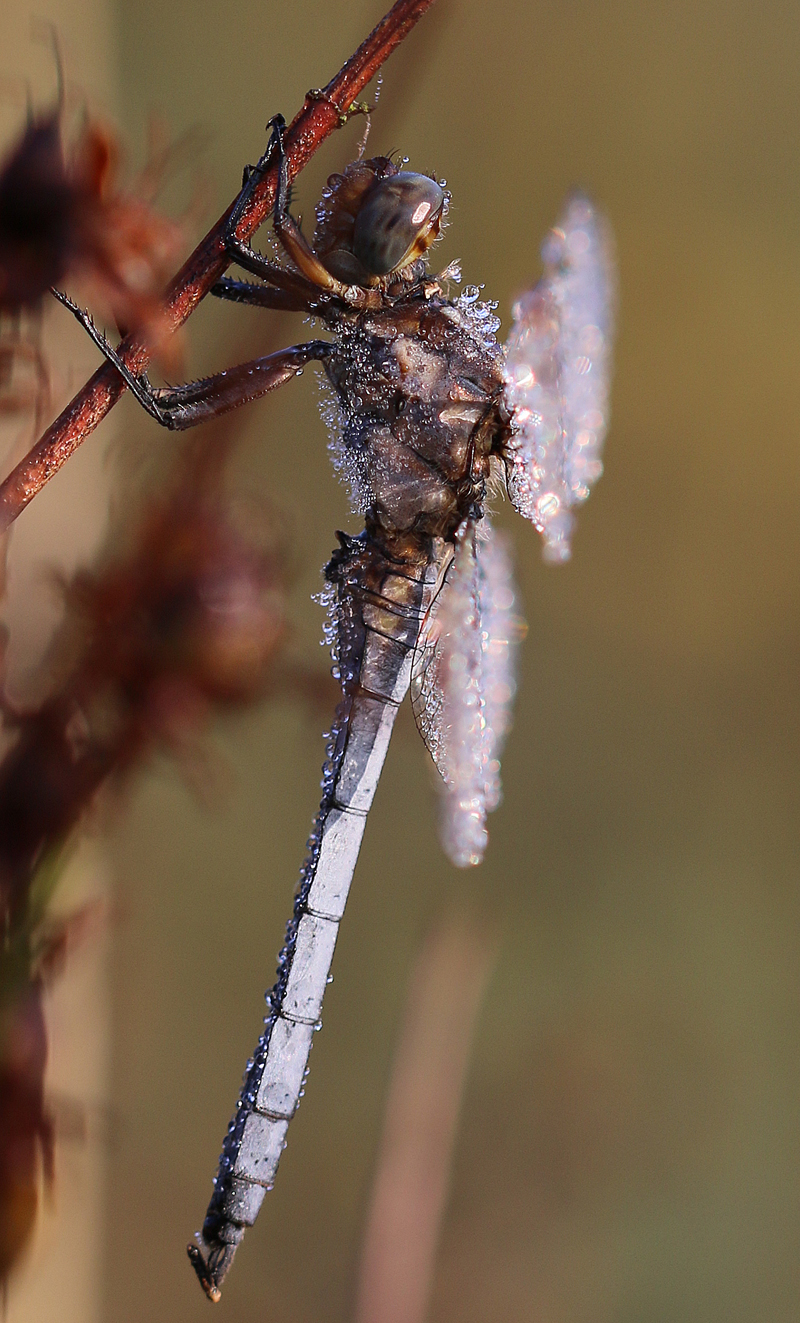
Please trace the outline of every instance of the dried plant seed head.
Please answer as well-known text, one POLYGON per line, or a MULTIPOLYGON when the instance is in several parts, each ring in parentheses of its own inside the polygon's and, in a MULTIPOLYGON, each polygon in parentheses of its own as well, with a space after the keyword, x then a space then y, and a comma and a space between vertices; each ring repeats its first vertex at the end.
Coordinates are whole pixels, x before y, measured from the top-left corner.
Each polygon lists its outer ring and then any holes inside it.
POLYGON ((92 641, 91 669, 114 677, 133 703, 140 703, 143 688, 162 695, 157 704, 145 704, 149 711, 164 711, 165 695, 171 704, 182 694, 207 704, 232 705, 253 701, 269 687, 274 660, 285 636, 283 565, 280 551, 272 546, 259 547, 238 528, 223 504, 213 501, 191 500, 191 493, 185 501, 175 500, 152 512, 133 555, 94 579, 85 574, 77 587, 92 641))
MULTIPOLYGON (((53 111, 33 117, 0 167, 0 315, 36 312, 50 287, 78 280, 82 299, 93 305, 104 319, 110 319, 147 342, 152 353, 171 371, 179 369, 179 346, 162 303, 162 291, 183 247, 182 225, 156 213, 142 187, 122 188, 119 182, 120 143, 112 131, 88 115, 74 141, 65 147, 62 130, 62 105, 53 111)), ((152 185, 153 167, 148 167, 142 180, 152 185)))
POLYGON ((35 304, 52 284, 62 279, 71 257, 71 236, 75 206, 74 190, 67 173, 63 154, 60 127, 60 112, 56 111, 32 120, 0 168, 0 309, 14 310, 35 304))
POLYGON ((377 276, 384 276, 398 271, 424 255, 439 233, 445 198, 444 192, 434 180, 415 172, 402 171, 376 185, 367 197, 356 218, 354 230, 354 254, 370 273, 377 276))

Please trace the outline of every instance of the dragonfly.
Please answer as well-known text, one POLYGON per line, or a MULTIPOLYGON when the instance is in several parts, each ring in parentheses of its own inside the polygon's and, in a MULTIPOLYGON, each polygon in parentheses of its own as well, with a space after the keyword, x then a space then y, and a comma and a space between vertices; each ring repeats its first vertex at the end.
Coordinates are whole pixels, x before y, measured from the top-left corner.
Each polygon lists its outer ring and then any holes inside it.
POLYGON ((486 851, 486 817, 500 801, 500 756, 514 694, 514 660, 521 631, 508 547, 487 516, 487 502, 502 491, 542 535, 547 560, 567 560, 575 512, 602 471, 601 449, 607 427, 614 291, 608 224, 584 195, 573 195, 542 249, 544 276, 516 302, 508 343, 499 344, 496 308, 474 285, 452 294, 461 281, 457 264, 429 275, 428 255, 442 229, 450 200, 444 183, 388 157, 360 158, 329 178, 318 206, 311 242, 291 214, 283 119, 276 116, 266 153, 246 177, 224 235, 229 254, 252 279, 221 278, 211 292, 225 300, 310 314, 329 334, 184 385, 161 388, 130 372, 89 316, 64 294, 59 294, 152 417, 170 429, 185 429, 263 395, 296 377, 311 362, 322 366, 332 462, 350 489, 351 505, 365 521, 359 534, 338 533, 339 545, 324 570, 325 633, 341 692, 323 763, 322 792, 265 1020, 226 1136, 207 1217, 188 1254, 208 1296, 216 1301, 238 1246, 273 1184, 291 1119, 302 1096, 341 919, 396 715, 409 690, 418 727, 440 774, 443 848, 457 866, 475 866, 486 851), (276 161, 279 172, 272 224, 285 260, 271 260, 236 238, 237 225, 257 183, 276 161))

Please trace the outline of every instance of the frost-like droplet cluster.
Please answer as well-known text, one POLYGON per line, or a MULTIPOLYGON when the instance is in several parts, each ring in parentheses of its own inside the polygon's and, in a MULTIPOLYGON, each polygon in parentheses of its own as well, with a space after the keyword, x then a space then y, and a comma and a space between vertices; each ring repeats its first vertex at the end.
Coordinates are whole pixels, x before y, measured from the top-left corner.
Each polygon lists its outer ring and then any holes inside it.
POLYGON ((323 625, 321 644, 329 649, 332 663, 331 674, 335 680, 341 679, 339 648, 340 641, 339 636, 340 610, 336 585, 326 581, 321 591, 312 595, 311 600, 325 608, 326 615, 323 625))
POLYGON ((507 343, 506 394, 516 429, 507 447, 507 479, 510 498, 516 509, 535 524, 545 539, 545 559, 556 562, 568 560, 574 519, 570 508, 587 498, 591 486, 602 472, 601 450, 608 424, 614 287, 613 267, 607 226, 584 195, 573 196, 558 227, 551 231, 542 248, 544 275, 536 287, 521 297, 513 308, 514 324, 507 343))
POLYGON ((501 324, 500 318, 496 315, 497 302, 493 300, 480 300, 481 286, 467 285, 455 301, 455 305, 474 339, 485 349, 491 351, 497 348, 496 334, 501 324))
MULTIPOLYGON (((350 505, 355 514, 365 514, 374 499, 374 495, 370 481, 366 452, 361 448, 346 443, 345 434, 348 422, 348 416, 339 397, 326 378, 320 374, 318 378, 320 414, 328 432, 328 449, 333 467, 339 478, 349 489, 350 505)), ((362 401, 356 397, 352 401, 353 410, 360 408, 362 401)), ((343 340, 348 331, 344 329, 341 333, 343 340)))

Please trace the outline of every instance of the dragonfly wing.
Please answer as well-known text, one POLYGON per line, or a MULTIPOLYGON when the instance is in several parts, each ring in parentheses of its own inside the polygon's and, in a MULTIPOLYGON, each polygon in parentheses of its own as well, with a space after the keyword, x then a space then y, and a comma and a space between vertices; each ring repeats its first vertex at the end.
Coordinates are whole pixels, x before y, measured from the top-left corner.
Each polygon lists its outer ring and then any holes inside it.
POLYGON ((479 539, 477 546, 478 582, 481 625, 482 693, 484 709, 483 767, 487 811, 493 811, 501 801, 500 758, 511 723, 512 706, 516 688, 517 651, 527 626, 516 610, 518 604, 509 541, 506 535, 495 530, 484 520, 483 528, 490 535, 479 539))
POLYGON ((516 644, 522 632, 513 610, 516 602, 510 560, 504 539, 484 520, 479 524, 468 520, 459 532, 454 561, 435 613, 418 644, 412 676, 412 698, 416 722, 442 778, 441 835, 444 850, 455 864, 462 867, 479 864, 487 844, 486 817, 500 802, 500 752, 510 721, 510 707, 515 690, 514 671, 516 644))
POLYGON ((515 431, 507 447, 506 467, 509 496, 516 509, 535 524, 545 539, 545 558, 556 562, 568 559, 573 522, 572 507, 584 500, 602 471, 601 450, 608 424, 615 282, 609 227, 585 196, 574 195, 557 227, 551 231, 542 248, 544 274, 539 283, 513 306, 514 324, 506 346, 506 397, 512 412, 515 431))
POLYGON ((448 604, 450 584, 456 576, 456 559, 454 555, 446 568, 441 583, 421 628, 413 654, 410 687, 411 705, 416 725, 436 767, 443 779, 446 775, 444 759, 444 694, 442 686, 442 629, 446 628, 451 614, 448 604))

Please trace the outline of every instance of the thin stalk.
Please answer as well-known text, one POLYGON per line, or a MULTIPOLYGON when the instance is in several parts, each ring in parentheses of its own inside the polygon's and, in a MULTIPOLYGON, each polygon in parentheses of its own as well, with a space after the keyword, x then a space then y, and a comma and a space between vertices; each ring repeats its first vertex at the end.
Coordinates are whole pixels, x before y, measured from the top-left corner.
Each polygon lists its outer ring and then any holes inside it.
POLYGON ((429 935, 411 976, 400 1041, 395 1054, 362 1251, 355 1323, 424 1323, 428 1313, 438 1245, 447 1200, 459 1113, 475 1026, 496 953, 496 941, 477 923, 455 916, 429 935))

